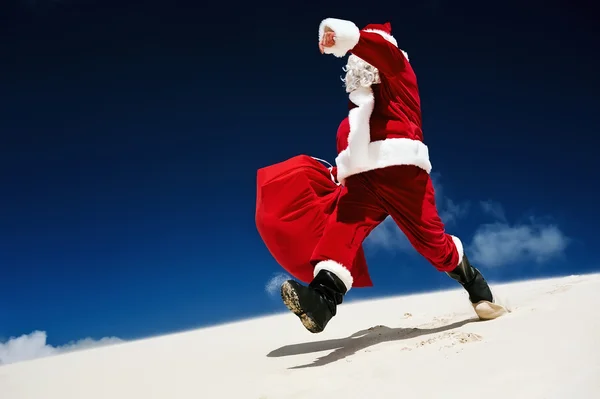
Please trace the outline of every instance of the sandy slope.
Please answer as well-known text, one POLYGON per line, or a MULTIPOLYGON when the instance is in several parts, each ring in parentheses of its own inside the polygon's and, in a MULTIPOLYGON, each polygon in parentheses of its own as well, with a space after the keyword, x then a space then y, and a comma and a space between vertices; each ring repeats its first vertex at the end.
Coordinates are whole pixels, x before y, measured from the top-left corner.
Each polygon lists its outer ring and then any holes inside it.
POLYGON ((82 399, 152 398, 181 399, 249 398, 260 399, 299 398, 517 398, 600 398, 600 289, 600 274, 515 283, 495 286, 496 293, 513 310, 510 314, 496 321, 477 322, 462 290, 344 304, 324 333, 316 335, 305 332, 295 315, 285 314, 19 363, 0 367, 0 398, 5 399, 82 399))

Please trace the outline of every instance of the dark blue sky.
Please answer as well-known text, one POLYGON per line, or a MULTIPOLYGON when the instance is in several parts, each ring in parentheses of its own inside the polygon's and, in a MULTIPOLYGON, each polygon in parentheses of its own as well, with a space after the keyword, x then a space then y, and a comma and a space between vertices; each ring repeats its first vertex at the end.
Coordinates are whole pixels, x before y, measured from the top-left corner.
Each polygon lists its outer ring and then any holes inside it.
MULTIPOLYGON (((334 161, 336 127, 347 111, 347 99, 340 81, 344 61, 318 53, 317 30, 320 19, 331 16, 351 20, 360 25, 391 21, 394 35, 408 54, 420 82, 425 134, 440 195, 440 207, 451 232, 464 238, 490 280, 503 281, 547 275, 582 273, 600 269, 595 239, 599 222, 597 173, 599 43, 590 2, 527 1, 485 2, 436 0, 393 3, 392 9, 333 1, 324 6, 279 2, 228 3, 220 2, 164 1, 22 0, 0 5, 0 248, 0 339, 40 330, 47 330, 52 345, 86 337, 118 336, 127 339, 175 331, 246 316, 284 310, 282 303, 265 292, 265 283, 280 270, 261 241, 254 224, 256 169, 302 153, 334 161)), ((366 248, 375 288, 352 291, 352 299, 456 286, 411 251, 393 229, 384 225, 366 248)))

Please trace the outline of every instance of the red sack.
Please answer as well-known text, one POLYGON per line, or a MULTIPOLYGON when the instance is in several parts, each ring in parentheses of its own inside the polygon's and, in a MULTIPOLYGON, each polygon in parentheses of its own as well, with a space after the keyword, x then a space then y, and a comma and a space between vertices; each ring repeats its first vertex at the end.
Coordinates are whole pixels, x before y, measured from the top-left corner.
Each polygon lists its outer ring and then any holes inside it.
MULTIPOLYGON (((282 162, 257 170, 257 190, 255 222, 260 235, 274 259, 291 275, 300 281, 308 283, 312 280, 314 267, 309 262, 315 248, 323 233, 327 219, 334 209, 340 194, 344 188, 334 182, 332 170, 310 156, 299 155, 282 162)), ((355 287, 367 287, 372 285, 364 252, 362 246, 358 252, 352 272, 355 287)))

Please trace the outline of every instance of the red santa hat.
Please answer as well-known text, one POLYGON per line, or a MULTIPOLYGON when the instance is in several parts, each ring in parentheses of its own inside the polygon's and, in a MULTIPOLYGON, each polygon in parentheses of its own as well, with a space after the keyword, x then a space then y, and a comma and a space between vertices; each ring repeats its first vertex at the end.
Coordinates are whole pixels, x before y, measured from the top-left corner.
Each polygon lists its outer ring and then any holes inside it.
MULTIPOLYGON (((380 35, 396 47, 398 47, 398 44, 396 40, 392 35, 391 22, 387 22, 383 24, 369 24, 365 26, 362 30, 364 32, 371 32, 376 33, 380 35)), ((408 54, 403 50, 401 50, 407 60, 408 60, 408 54)))
POLYGON ((392 35, 392 31, 390 22, 387 22, 383 24, 369 24, 365 26, 362 30, 364 32, 372 32, 377 33, 384 37, 387 41, 393 44, 397 47, 397 43, 396 39, 392 35))
MULTIPOLYGON (((336 34, 336 47, 324 50, 325 52, 333 54, 338 57, 342 56, 358 43, 360 32, 368 32, 377 33, 394 46, 398 48, 398 44, 392 33, 391 22, 386 22, 382 24, 368 24, 360 31, 353 22, 334 18, 326 18, 321 23, 319 29, 319 42, 324 34, 325 27, 331 28, 336 34)), ((409 55, 403 50, 401 50, 407 60, 409 55)))

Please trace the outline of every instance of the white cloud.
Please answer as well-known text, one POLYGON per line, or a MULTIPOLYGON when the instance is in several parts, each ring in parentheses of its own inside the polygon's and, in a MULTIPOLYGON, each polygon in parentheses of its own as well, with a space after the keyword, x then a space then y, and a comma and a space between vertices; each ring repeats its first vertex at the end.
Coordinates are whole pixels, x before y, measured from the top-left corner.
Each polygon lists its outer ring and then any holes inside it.
POLYGON ((433 173, 431 176, 433 186, 434 186, 436 205, 439 215, 445 225, 450 225, 459 219, 467 215, 470 207, 470 203, 466 201, 464 202, 457 202, 445 195, 445 191, 443 186, 441 183, 441 177, 439 173, 433 173))
POLYGON ((556 258, 562 256, 570 240, 556 225, 540 223, 532 219, 528 223, 510 224, 503 207, 499 202, 489 200, 480 202, 481 210, 495 219, 494 223, 481 225, 476 231, 469 247, 470 257, 473 262, 485 267, 498 267, 525 261, 530 261, 540 264, 556 258))
POLYGON ((293 279, 292 277, 285 273, 277 273, 270 279, 268 281, 265 286, 265 290, 270 296, 275 297, 280 297, 280 289, 282 284, 287 280, 293 279))
POLYGON ((75 342, 71 342, 65 345, 56 347, 47 344, 47 334, 43 331, 34 331, 34 332, 17 337, 10 338, 7 342, 0 343, 0 365, 19 362, 58 354, 114 344, 124 342, 120 339, 115 337, 106 337, 99 340, 94 340, 90 338, 86 338, 75 342))
POLYGON ((392 251, 398 250, 403 251, 407 251, 412 248, 410 243, 405 235, 396 224, 394 220, 390 217, 387 217, 383 222, 372 231, 365 241, 365 247, 369 246, 375 249, 381 248, 382 249, 392 251))
POLYGON ((498 220, 506 222, 507 221, 504 209, 500 203, 493 201, 490 200, 486 201, 480 201, 480 205, 483 211, 498 220))
POLYGON ((444 196, 439 202, 438 207, 438 212, 440 217, 445 225, 450 225, 455 222, 459 219, 467 215, 469 208, 469 202, 458 203, 444 196))
POLYGON ((497 267, 518 262, 527 261, 542 263, 562 255, 570 241, 557 226, 534 223, 513 225, 503 222, 481 225, 477 230, 470 246, 470 259, 476 264, 488 267, 497 267))

